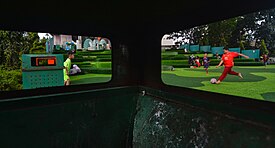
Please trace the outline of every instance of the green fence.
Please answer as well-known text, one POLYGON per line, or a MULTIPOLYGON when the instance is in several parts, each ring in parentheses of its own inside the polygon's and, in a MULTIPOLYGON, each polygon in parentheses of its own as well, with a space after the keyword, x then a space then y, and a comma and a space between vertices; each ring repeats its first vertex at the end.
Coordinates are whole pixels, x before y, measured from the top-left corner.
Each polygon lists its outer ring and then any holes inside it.
POLYGON ((211 51, 214 55, 217 53, 220 55, 224 53, 223 50, 224 47, 213 47, 212 46, 211 51))
MULTIPOLYGON (((256 50, 242 50, 242 54, 244 54, 248 56, 249 56, 249 58, 259 59, 260 57, 260 50, 258 49, 254 49, 256 50)), ((242 58, 244 58, 243 56, 242 58)))
POLYGON ((190 45, 190 49, 189 47, 190 52, 199 52, 199 47, 201 46, 197 45, 190 45))
POLYGON ((240 48, 229 48, 229 51, 234 52, 236 52, 241 53, 241 52, 240 48))
POLYGON ((190 44, 186 44, 182 45, 178 48, 181 49, 185 49, 189 50, 190 46, 190 44))
POLYGON ((200 46, 200 51, 203 52, 211 52, 211 46, 200 46))

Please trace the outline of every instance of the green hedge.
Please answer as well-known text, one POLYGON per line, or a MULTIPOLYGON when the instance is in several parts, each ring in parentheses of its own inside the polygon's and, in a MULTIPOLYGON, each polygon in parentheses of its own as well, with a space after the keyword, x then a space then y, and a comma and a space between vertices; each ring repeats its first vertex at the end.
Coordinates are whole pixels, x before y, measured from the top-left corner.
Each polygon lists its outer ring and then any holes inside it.
POLYGON ((75 53, 78 55, 87 55, 85 56, 92 55, 111 55, 111 50, 104 50, 102 51, 81 51, 83 52, 79 51, 75 53))
POLYGON ((113 60, 110 58, 97 58, 96 61, 109 62, 113 60))
MULTIPOLYGON (((242 59, 236 58, 235 57, 234 62, 255 62, 255 59, 242 59)), ((220 59, 210 59, 211 62, 220 62, 220 59)))
MULTIPOLYGON (((188 59, 184 60, 162 60, 162 64, 166 64, 169 63, 167 64, 174 63, 188 63, 188 59)), ((252 62, 252 63, 256 61, 253 59, 234 59, 234 62, 252 62)), ((221 61, 218 59, 210 59, 210 63, 212 64, 213 63, 218 63, 221 61)), ((202 60, 199 61, 202 62, 202 60)))
POLYGON ((112 67, 111 62, 92 62, 91 65, 91 67, 98 68, 111 68, 112 67))
MULTIPOLYGON (((162 60, 162 65, 165 65, 177 67, 189 67, 188 62, 188 60, 162 60)), ((262 62, 254 62, 254 60, 252 59, 239 59, 234 61, 235 66, 259 66, 263 65, 262 62)), ((214 59, 212 61, 211 59, 210 65, 218 65, 220 61, 221 60, 214 59)))
POLYGON ((175 68, 188 68, 191 66, 188 64, 175 64, 173 65, 162 65, 162 68, 164 71, 168 69, 166 68, 170 69, 168 68, 172 66, 175 68))
POLYGON ((165 65, 170 65, 183 64, 188 64, 188 60, 162 60, 162 64, 165 65))
POLYGON ((184 49, 169 49, 164 52, 177 52, 179 54, 184 54, 185 53, 184 49))
POLYGON ((109 55, 97 55, 97 58, 111 58, 113 56, 109 55))
POLYGON ((81 55, 75 55, 74 57, 78 59, 85 58, 91 58, 95 59, 99 57, 95 56, 91 56, 81 55))
POLYGON ((22 88, 22 74, 20 70, 5 70, 0 67, 0 91, 6 91, 17 90, 21 90, 22 88))
POLYGON ((162 52, 161 55, 178 55, 178 52, 162 52))
POLYGON ((180 55, 162 55, 162 60, 181 60, 188 59, 188 56, 180 55))
POLYGON ((74 62, 71 64, 75 64, 80 67, 85 66, 91 66, 91 63, 89 62, 74 62))
POLYGON ((110 68, 95 68, 89 67, 91 68, 85 67, 87 68, 83 68, 81 69, 83 73, 87 74, 87 73, 102 74, 112 74, 112 69, 110 68))
POLYGON ((89 69, 90 67, 95 68, 111 68, 112 66, 111 62, 74 62, 71 64, 75 64, 79 66, 81 68, 79 69, 86 68, 88 67, 89 69))
POLYGON ((84 62, 91 61, 95 61, 98 59, 94 58, 88 58, 90 57, 86 58, 76 58, 72 59, 72 62, 84 62))
POLYGON ((234 65, 237 66, 263 66, 263 63, 261 62, 234 62, 234 65))

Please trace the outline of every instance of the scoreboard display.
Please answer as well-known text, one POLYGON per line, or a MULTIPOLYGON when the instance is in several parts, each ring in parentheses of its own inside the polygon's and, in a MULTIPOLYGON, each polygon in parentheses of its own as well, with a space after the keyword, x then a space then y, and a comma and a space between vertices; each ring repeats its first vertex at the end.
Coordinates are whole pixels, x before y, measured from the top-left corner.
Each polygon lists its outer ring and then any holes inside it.
POLYGON ((46 87, 60 86, 64 86, 64 67, 63 62, 64 64, 63 55, 61 54, 23 54, 22 57, 22 71, 23 89, 30 89, 46 87))
POLYGON ((56 57, 31 57, 31 66, 37 66, 35 67, 40 66, 56 66, 56 57))

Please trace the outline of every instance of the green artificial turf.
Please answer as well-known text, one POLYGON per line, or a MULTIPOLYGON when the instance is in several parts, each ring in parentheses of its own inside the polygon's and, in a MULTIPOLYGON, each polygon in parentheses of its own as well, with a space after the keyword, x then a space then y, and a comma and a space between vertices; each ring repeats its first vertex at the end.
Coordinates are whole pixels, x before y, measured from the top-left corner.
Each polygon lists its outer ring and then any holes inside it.
POLYGON ((72 86, 73 85, 85 84, 98 83, 102 83, 107 82, 111 80, 111 75, 109 74, 83 74, 85 75, 80 75, 70 76, 72 86))
POLYGON ((240 66, 236 66, 232 69, 237 72, 241 72, 244 78, 243 80, 236 76, 228 75, 221 84, 217 85, 218 84, 211 84, 210 81, 211 78, 216 78, 217 80, 223 71, 223 67, 217 68, 213 66, 209 68, 209 75, 206 75, 205 71, 204 71, 203 67, 195 69, 187 68, 176 68, 175 71, 162 71, 162 79, 165 84, 183 87, 185 87, 214 92, 231 95, 257 99, 262 100, 266 100, 275 102, 275 65, 268 65, 266 70, 264 66, 249 66, 245 67, 240 66))

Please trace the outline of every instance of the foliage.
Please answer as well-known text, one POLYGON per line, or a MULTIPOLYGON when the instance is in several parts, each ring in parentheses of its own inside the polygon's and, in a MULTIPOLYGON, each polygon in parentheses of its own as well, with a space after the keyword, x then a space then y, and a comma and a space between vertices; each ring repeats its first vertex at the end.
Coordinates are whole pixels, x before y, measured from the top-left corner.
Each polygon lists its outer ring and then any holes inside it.
POLYGON ((110 68, 96 68, 90 67, 87 67, 80 69, 84 72, 82 73, 88 74, 86 73, 100 74, 112 74, 112 69, 110 68))
POLYGON ((241 50, 244 50, 245 48, 243 42, 244 41, 240 41, 240 42, 239 46, 241 50))
POLYGON ((4 31, 0 31, 0 65, 5 65, 6 67, 10 67, 19 68, 21 64, 21 62, 19 58, 20 57, 22 53, 27 52, 27 45, 24 44, 24 32, 20 32, 4 31))
POLYGON ((172 32, 168 38, 175 40, 177 44, 184 44, 184 43, 205 45, 218 46, 222 46, 235 47, 240 46, 241 49, 250 48, 258 48, 261 44, 261 40, 264 40, 268 50, 275 50, 275 39, 274 41, 275 35, 275 9, 270 9, 241 16, 221 21, 205 25, 195 27, 190 29, 177 31, 178 32, 172 32))
POLYGON ((0 91, 5 91, 18 90, 22 89, 22 74, 20 70, 13 70, 5 69, 2 67, 0 67, 0 91))
MULTIPOLYGON (((162 60, 162 65, 171 66, 178 68, 187 67, 191 66, 188 64, 188 60, 162 60)), ((264 65, 260 62, 255 62, 254 59, 240 59, 236 58, 235 60, 234 58, 234 65, 237 66, 261 66, 264 65)), ((219 64, 220 60, 216 59, 210 59, 210 66, 215 66, 219 64)))
POLYGON ((260 49, 261 54, 268 54, 269 52, 268 51, 264 40, 261 40, 261 44, 260 49))
POLYGON ((79 51, 75 54, 80 55, 87 55, 85 56, 92 55, 110 55, 111 54, 111 50, 102 50, 98 51, 79 51))
POLYGON ((22 54, 35 53, 42 53, 45 49, 45 39, 39 40, 39 38, 38 33, 14 31, 0 31, 0 64, 6 66, 4 67, 9 67, 13 69, 19 69, 21 65, 21 58, 22 54))

